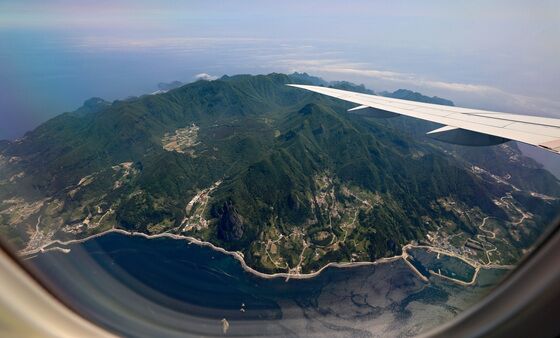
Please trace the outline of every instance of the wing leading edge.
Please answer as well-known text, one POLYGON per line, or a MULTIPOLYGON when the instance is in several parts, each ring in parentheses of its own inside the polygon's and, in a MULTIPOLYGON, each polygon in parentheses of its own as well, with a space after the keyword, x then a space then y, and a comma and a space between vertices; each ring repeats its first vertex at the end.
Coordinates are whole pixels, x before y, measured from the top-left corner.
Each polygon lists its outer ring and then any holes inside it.
POLYGON ((504 113, 409 101, 316 86, 289 84, 289 86, 304 89, 358 104, 359 106, 348 110, 354 113, 375 117, 390 117, 403 115, 437 123, 445 126, 429 132, 428 136, 441 141, 458 144, 479 146, 497 144, 512 140, 522 142, 560 154, 560 119, 504 113))

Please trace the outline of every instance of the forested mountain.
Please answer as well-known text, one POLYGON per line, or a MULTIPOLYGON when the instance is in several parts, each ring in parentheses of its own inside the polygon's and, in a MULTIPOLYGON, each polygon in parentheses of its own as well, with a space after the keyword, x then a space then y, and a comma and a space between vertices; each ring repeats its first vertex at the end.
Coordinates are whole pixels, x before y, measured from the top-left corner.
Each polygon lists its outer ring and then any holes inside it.
MULTIPOLYGON (((89 99, 81 109, 53 118, 18 140, 0 142, 0 231, 25 253, 40 248, 55 239, 82 238, 114 227, 151 234, 166 232, 193 236, 229 250, 240 251, 249 265, 263 272, 289 271, 306 272, 317 270, 329 262, 369 260, 398 254, 403 244, 413 241, 456 245, 447 239, 453 233, 466 241, 480 233, 480 223, 486 216, 495 219, 494 226, 508 244, 500 260, 505 263, 518 258, 522 250, 528 247, 559 208, 560 187, 557 180, 537 163, 521 155, 514 143, 484 148, 470 148, 446 145, 431 140, 423 135, 433 125, 402 117, 386 120, 376 120, 347 113, 347 103, 287 86, 291 83, 316 84, 364 92, 372 92, 349 82, 329 82, 303 73, 225 76, 215 81, 199 81, 159 94, 109 103, 99 99, 89 99), (515 225, 520 213, 531 215, 520 225, 515 225)), ((453 104, 448 100, 400 90, 386 96, 442 104, 453 104)))

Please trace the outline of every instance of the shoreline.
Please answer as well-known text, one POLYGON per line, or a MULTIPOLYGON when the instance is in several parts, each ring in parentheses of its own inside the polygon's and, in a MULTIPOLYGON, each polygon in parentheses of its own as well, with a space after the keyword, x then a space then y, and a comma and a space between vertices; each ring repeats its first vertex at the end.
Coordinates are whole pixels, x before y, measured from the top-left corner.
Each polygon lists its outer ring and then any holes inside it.
POLYGON ((203 247, 207 247, 213 250, 232 257, 239 262, 243 270, 256 276, 265 279, 285 278, 286 282, 290 279, 296 279, 301 280, 314 278, 320 275, 326 269, 330 267, 345 269, 363 266, 376 265, 394 262, 402 259, 407 267, 421 280, 426 283, 429 283, 429 279, 417 270, 407 259, 409 255, 407 250, 411 248, 416 248, 425 249, 429 251, 436 252, 460 259, 474 268, 475 272, 471 281, 467 283, 447 276, 436 273, 431 273, 436 276, 463 286, 471 286, 476 282, 480 268, 512 269, 512 266, 492 265, 487 266, 479 264, 466 258, 457 255, 435 247, 420 245, 407 244, 402 247, 402 254, 397 256, 387 257, 380 258, 374 261, 346 262, 339 263, 333 262, 328 263, 315 272, 301 274, 297 274, 282 272, 270 274, 258 271, 246 264, 242 254, 235 251, 229 251, 212 243, 189 236, 180 235, 168 233, 163 233, 151 235, 140 232, 133 232, 121 229, 113 228, 84 238, 65 241, 58 240, 54 240, 35 249, 23 252, 22 250, 17 254, 24 260, 34 258, 37 254, 44 253, 51 251, 60 251, 67 254, 72 249, 56 246, 49 248, 47 247, 57 244, 61 246, 65 246, 82 243, 108 234, 115 233, 130 236, 136 236, 143 237, 147 239, 166 238, 186 241, 189 245, 194 244, 203 247))

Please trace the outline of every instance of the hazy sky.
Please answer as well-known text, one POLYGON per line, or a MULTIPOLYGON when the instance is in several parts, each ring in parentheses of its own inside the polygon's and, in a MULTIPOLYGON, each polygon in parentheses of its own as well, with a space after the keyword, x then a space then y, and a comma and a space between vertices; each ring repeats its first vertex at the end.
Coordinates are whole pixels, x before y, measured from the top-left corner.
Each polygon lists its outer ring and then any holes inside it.
POLYGON ((291 1, 156 1, 87 1, 1 0, 0 8, 0 138, 13 138, 58 113, 75 109, 88 97, 99 96, 109 100, 155 91, 158 82, 175 80, 192 81, 197 73, 207 73, 212 75, 303 71, 332 80, 349 80, 362 83, 377 91, 406 88, 451 99, 458 105, 531 114, 560 115, 560 1, 474 1, 462 2, 440 1, 291 1))

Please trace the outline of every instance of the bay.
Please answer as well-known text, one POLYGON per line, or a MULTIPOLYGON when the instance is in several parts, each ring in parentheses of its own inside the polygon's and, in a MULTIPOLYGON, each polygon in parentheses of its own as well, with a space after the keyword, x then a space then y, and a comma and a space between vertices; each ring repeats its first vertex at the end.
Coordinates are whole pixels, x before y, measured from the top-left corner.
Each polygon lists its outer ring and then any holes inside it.
POLYGON ((27 260, 46 285, 67 304, 85 317, 110 330, 124 336, 139 337, 220 336, 225 333, 229 336, 270 336, 339 337, 413 336, 451 319, 489 292, 505 274, 505 270, 482 269, 476 284, 467 288, 433 276, 427 283, 419 279, 402 260, 385 263, 347 268, 329 267, 315 277, 307 279, 262 278, 244 270, 239 262, 230 256, 206 247, 171 238, 149 238, 110 233, 84 242, 69 245, 70 252, 48 251, 27 260), (225 329, 224 320, 229 324, 225 329))

